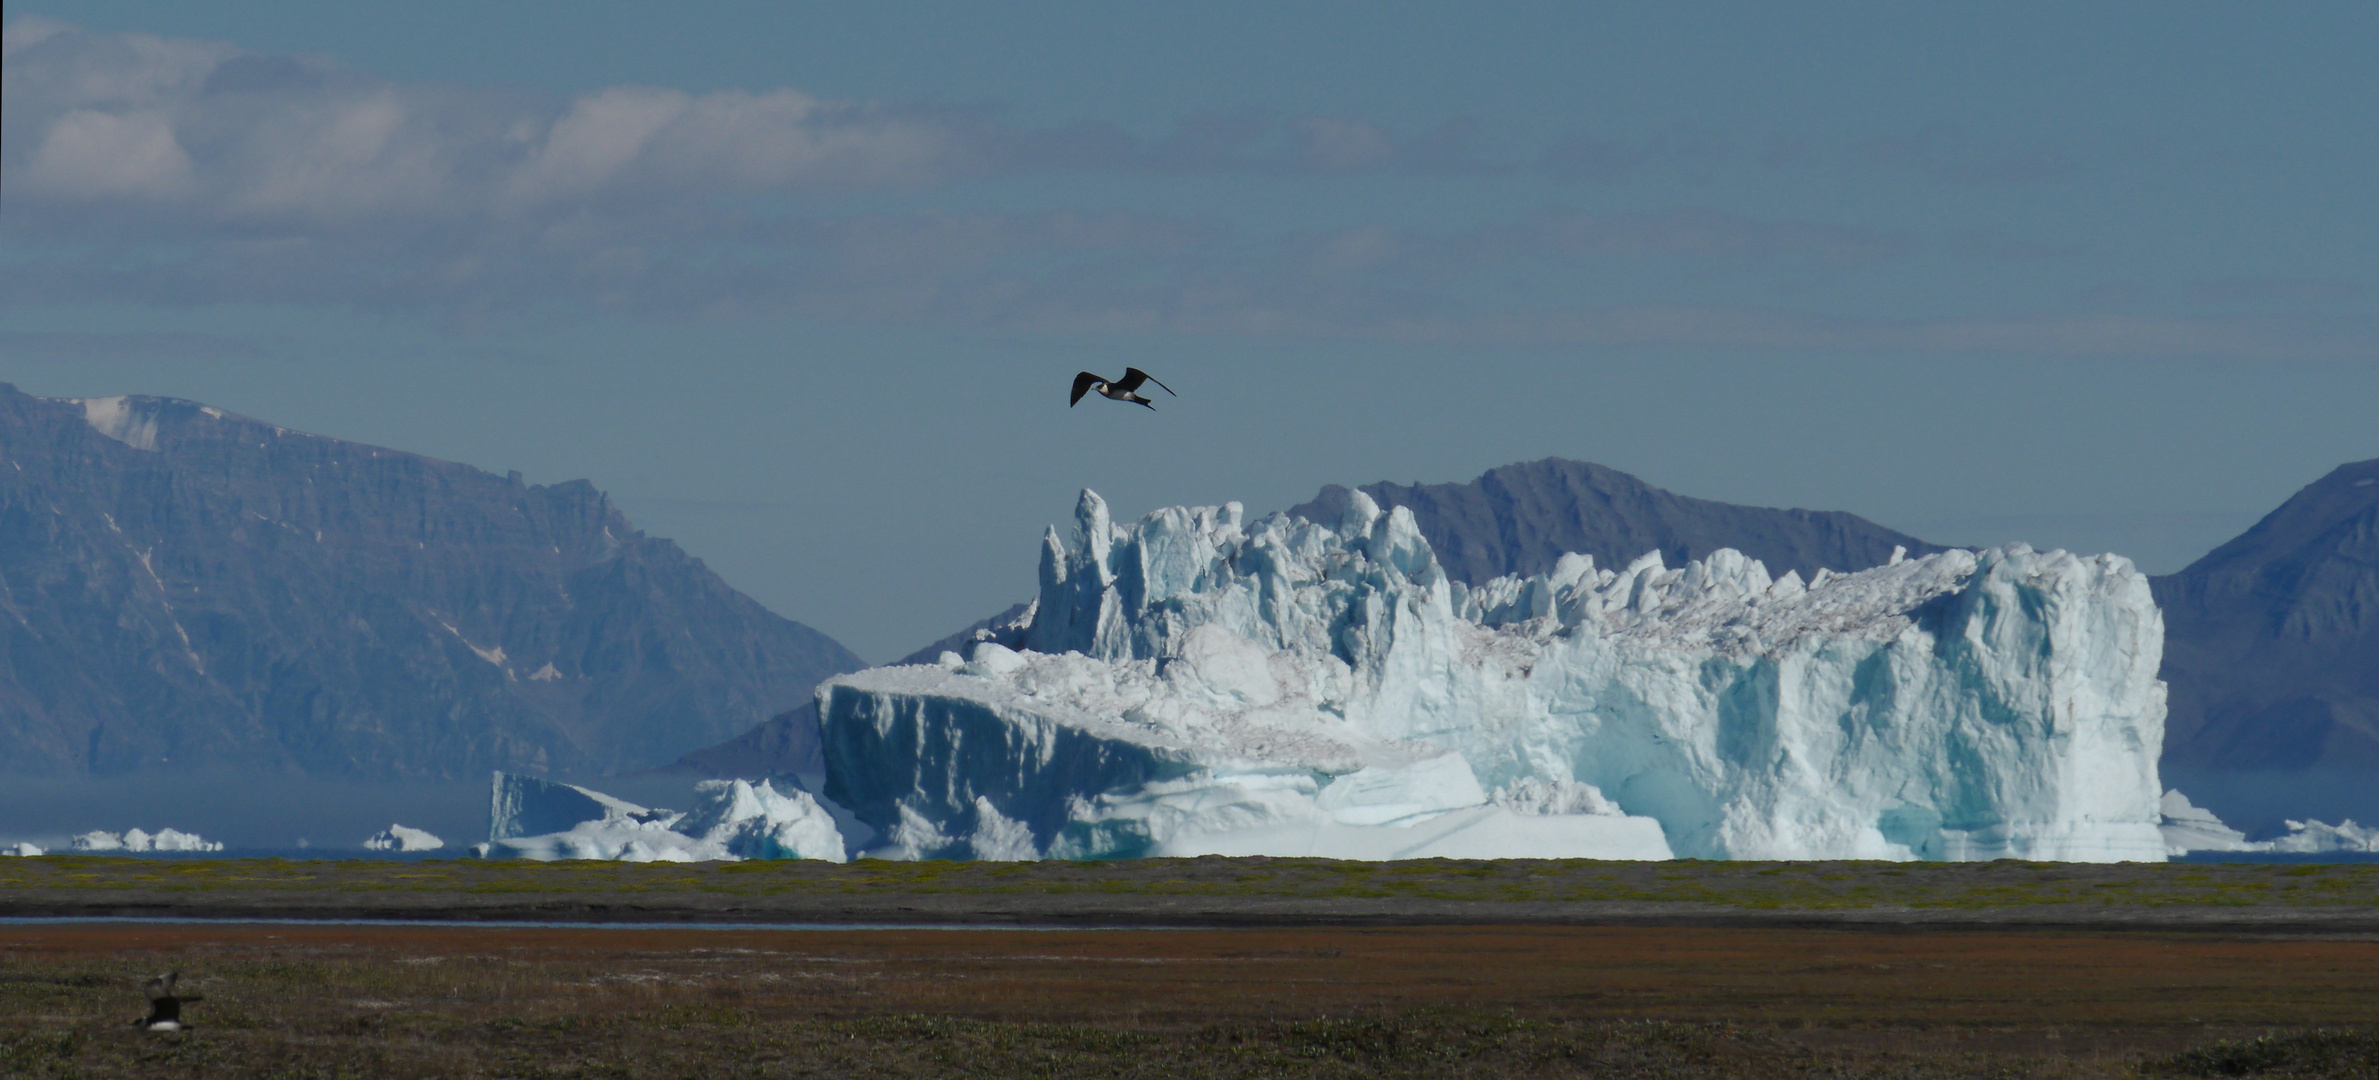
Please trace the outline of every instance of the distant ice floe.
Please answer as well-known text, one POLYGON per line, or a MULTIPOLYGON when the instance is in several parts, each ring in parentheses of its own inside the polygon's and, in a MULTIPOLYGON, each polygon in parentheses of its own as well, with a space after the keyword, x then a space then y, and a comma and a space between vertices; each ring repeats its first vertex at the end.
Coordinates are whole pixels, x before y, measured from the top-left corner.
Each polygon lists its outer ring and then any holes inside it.
POLYGON ((498 772, 494 775, 490 840, 471 849, 478 858, 579 859, 638 862, 734 861, 744 859, 816 859, 839 862, 847 858, 843 836, 832 812, 811 794, 788 783, 717 779, 697 784, 695 808, 684 812, 643 807, 579 786, 498 772))
POLYGON ((2223 824, 2212 812, 2195 806, 2177 789, 2166 792, 2160 804, 2163 815, 2161 829, 2171 855, 2179 856, 2194 852, 2264 852, 2290 854, 2379 853, 2379 828, 2361 826, 2350 818, 2334 825, 2318 821, 2286 820, 2287 833, 2268 841, 2248 841, 2244 834, 2223 824))
POLYGON ((2343 852, 2350 853, 2379 853, 2379 827, 2360 826, 2350 818, 2334 825, 2318 821, 2289 820, 2285 822, 2290 832, 2269 842, 2269 850, 2282 853, 2315 854, 2343 852))
POLYGON ((17 842, 0 846, 0 856, 17 857, 37 857, 47 854, 44 849, 30 842, 17 842))
POLYGON ((443 849, 444 840, 426 831, 392 823, 387 829, 365 840, 362 845, 366 850, 405 852, 416 852, 443 849))
POLYGON ((224 850, 221 842, 208 841, 197 835, 166 827, 153 835, 137 827, 120 834, 96 830, 76 836, 71 841, 72 849, 82 852, 211 852, 224 850))

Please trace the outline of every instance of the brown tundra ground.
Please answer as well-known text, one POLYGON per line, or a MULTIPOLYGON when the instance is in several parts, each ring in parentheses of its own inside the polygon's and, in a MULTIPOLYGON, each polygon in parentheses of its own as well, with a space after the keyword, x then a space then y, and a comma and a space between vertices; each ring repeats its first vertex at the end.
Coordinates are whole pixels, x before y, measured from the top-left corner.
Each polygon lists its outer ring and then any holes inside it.
MULTIPOLYGON (((1194 929, 833 929, 733 926, 78 922, 0 924, 0 1076, 577 1077, 782 1076, 1904 1077, 2379 1076, 2379 933, 2351 918, 2266 932, 2225 922, 2187 931, 1962 924, 1955 930, 1878 921, 1849 927, 1762 925, 1281 925, 1194 929), (167 1035, 136 1031, 143 979, 178 969, 195 1030, 167 1035)), ((240 876, 219 860, 203 873, 140 860, 10 860, 0 871, 0 905, 87 889, 148 897, 159 874, 198 895, 240 876)), ((2322 911, 2370 911, 2370 870, 2308 874, 2214 878, 2228 895, 2253 894, 2244 882, 2315 884, 2322 911)), ((1696 911, 1761 881, 1756 868, 1667 866, 1689 878, 1696 911)), ((388 871, 280 863, 249 874, 284 882, 311 874, 321 889, 388 871)), ((1821 875, 1840 888, 1907 889, 1906 868, 1838 866, 1821 875)), ((762 874, 780 885, 874 873, 913 893, 932 889, 893 867, 762 874)), ((2156 869, 2124 879, 2130 892, 2161 896, 2205 871, 2156 869)), ((673 867, 650 879, 697 890, 714 869, 673 867)), ((557 868, 551 879, 583 894, 589 868, 557 868)), ((502 867, 508 890, 540 879, 537 868, 502 867)), ((1131 873, 1180 881, 1186 868, 1154 863, 1131 873)), ((1299 862, 1255 884, 1329 869, 1299 862)), ((1462 863, 1423 868, 1460 882, 1462 863)), ((1272 871, 1238 863, 1239 883, 1272 871)), ((1112 900, 1121 877, 1094 892, 1112 900)))

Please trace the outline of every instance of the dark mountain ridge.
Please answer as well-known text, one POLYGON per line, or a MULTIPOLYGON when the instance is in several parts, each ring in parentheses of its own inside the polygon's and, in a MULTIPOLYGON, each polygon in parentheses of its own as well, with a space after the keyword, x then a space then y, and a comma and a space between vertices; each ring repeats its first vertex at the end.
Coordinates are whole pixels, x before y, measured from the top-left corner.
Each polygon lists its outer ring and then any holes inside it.
MULTIPOLYGON (((2312 783, 2320 795, 2311 803, 2299 797, 2294 814, 2371 817, 2379 807, 2379 459, 2344 465, 2303 489, 2247 531, 2176 574, 2152 579, 2166 621, 2167 643, 2162 675, 2171 689, 2164 764, 2177 779, 2222 786, 2224 776, 2251 775, 2303 790, 2307 784, 2279 779, 2291 774, 2334 773, 2342 783, 2312 783)), ((2259 818, 2275 816, 2241 807, 2239 814, 2259 818)))
MULTIPOLYGON (((1822 567, 1843 573, 1885 564, 1897 546, 1913 557, 1945 549, 1845 512, 1747 507, 1676 495, 1622 472, 1591 463, 1551 458, 1492 469, 1466 484, 1374 483, 1360 486, 1382 509, 1409 508, 1449 576, 1474 585, 1503 575, 1547 573, 1563 553, 1586 553, 1607 569, 1621 567, 1656 548, 1671 568, 1729 547, 1761 561, 1774 576, 1795 570, 1806 580, 1822 567)), ((1352 496, 1348 488, 1330 484, 1312 500, 1289 509, 1290 514, 1319 522, 1337 522, 1352 496)))
POLYGON ((643 535, 589 482, 537 485, 430 458, 296 432, 187 401, 163 398, 44 399, 0 383, 0 774, 103 775, 156 770, 257 770, 316 775, 424 779, 480 776, 493 769, 584 775, 650 766, 735 734, 806 699, 819 678, 865 665, 831 638, 765 610, 669 541, 643 535))

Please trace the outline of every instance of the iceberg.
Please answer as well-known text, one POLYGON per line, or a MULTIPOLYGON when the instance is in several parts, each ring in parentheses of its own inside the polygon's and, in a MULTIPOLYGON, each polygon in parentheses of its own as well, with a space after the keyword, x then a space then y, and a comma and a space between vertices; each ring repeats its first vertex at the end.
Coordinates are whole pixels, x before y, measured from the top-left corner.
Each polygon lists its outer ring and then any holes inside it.
POLYGON ((652 823, 676 817, 671 811, 649 809, 579 786, 496 770, 492 775, 489 839, 496 840, 559 833, 589 822, 652 823))
POLYGON ((385 830, 366 839, 362 846, 368 850, 381 851, 414 852, 443 849, 444 843, 442 839, 426 831, 407 827, 400 824, 393 824, 385 830))
POLYGON ((70 843, 74 850, 88 852, 104 852, 119 851, 135 853, 164 852, 211 852, 224 850, 222 842, 209 842, 197 835, 166 828, 152 835, 136 827, 122 834, 96 830, 74 837, 70 843))
POLYGON ((1122 524, 1086 489, 1070 537, 1049 529, 1041 544, 1039 593, 1024 617, 928 664, 873 669, 830 679, 818 688, 829 796, 882 836, 871 854, 900 858, 1087 858, 1218 853, 1380 858, 1473 857, 2162 860, 2167 852, 2156 763, 2163 736, 2162 624, 2145 579, 2126 559, 2011 547, 1904 558, 1860 573, 1770 576, 1761 564, 1729 549, 1673 569, 1655 552, 1617 569, 1567 555, 1549 573, 1469 585, 1446 576, 1407 510, 1386 513, 1359 491, 1335 524, 1275 514, 1249 523, 1239 505, 1167 508, 1122 524))
POLYGON ((477 858, 580 859, 639 862, 734 861, 744 859, 817 859, 840 862, 846 859, 844 839, 831 811, 806 791, 771 781, 713 780, 696 784, 694 809, 684 812, 646 808, 579 786, 498 772, 493 779, 490 840, 471 848, 477 858))
POLYGON ((8 844, 0 844, 0 856, 21 857, 38 857, 46 854, 45 850, 38 845, 28 842, 16 842, 8 844))
POLYGON ((2379 827, 2359 825, 2349 817, 2336 825, 2318 821, 2286 820, 2285 824, 2290 831, 2268 842, 2262 847, 2275 852, 2298 854, 2361 853, 2379 853, 2379 827))
POLYGON ((2196 806, 2178 789, 2165 792, 2160 801, 2160 831, 2166 842, 2168 855, 2179 856, 2195 851, 2235 851, 2242 852, 2271 850, 2271 844, 2248 841, 2243 833, 2226 825, 2213 812, 2196 806))

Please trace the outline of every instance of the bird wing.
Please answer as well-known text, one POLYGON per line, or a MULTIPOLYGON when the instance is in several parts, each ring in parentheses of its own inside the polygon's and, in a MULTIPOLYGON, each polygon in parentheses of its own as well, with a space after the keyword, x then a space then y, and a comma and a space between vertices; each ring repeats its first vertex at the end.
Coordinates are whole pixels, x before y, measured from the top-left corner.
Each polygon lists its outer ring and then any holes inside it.
POLYGON ((1093 373, 1085 371, 1078 373, 1074 380, 1069 400, 1069 408, 1077 403, 1093 385, 1101 381, 1100 377, 1093 373))
POLYGON ((1145 382, 1154 382, 1171 396, 1179 396, 1159 380, 1155 379, 1147 373, 1135 367, 1128 367, 1124 376, 1116 385, 1127 392, 1135 390, 1145 382))

